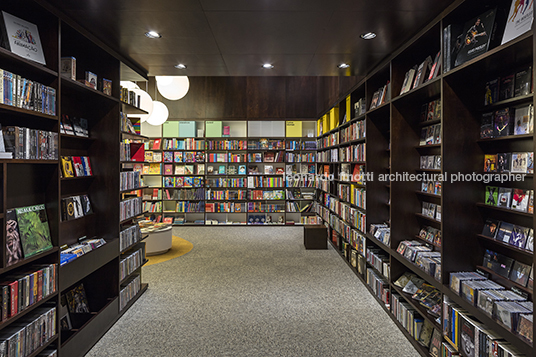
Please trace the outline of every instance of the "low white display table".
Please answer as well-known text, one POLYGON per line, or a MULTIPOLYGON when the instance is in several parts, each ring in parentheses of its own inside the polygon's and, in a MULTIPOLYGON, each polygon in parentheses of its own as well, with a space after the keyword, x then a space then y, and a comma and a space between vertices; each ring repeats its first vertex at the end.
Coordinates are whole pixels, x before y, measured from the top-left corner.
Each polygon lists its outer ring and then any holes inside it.
POLYGON ((142 234, 148 234, 149 236, 145 239, 146 245, 146 256, 156 255, 163 254, 170 250, 172 246, 172 229, 171 225, 166 227, 155 229, 141 229, 142 234))

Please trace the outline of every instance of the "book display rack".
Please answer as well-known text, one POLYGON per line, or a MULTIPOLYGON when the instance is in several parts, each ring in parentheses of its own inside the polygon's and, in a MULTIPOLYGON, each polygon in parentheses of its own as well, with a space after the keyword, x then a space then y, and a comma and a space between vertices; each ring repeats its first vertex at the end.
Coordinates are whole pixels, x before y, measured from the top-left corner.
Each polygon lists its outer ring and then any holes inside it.
POLYGON ((510 1, 491 2, 485 6, 479 1, 458 1, 370 74, 318 121, 318 171, 334 178, 318 182, 319 198, 315 210, 328 228, 330 241, 422 356, 483 356, 488 351, 533 356, 533 232, 534 226, 533 203, 533 107, 532 73, 535 43, 532 31, 526 32, 501 45, 479 38, 479 45, 490 46, 476 57, 467 48, 475 41, 461 33, 468 24, 493 13, 497 20, 510 9, 510 1), (508 178, 502 181, 499 176, 481 176, 485 174, 506 174, 508 178), (362 132, 350 128, 363 127, 362 132), (361 150, 364 156, 356 159, 361 150))
MULTIPOLYGON (((24 356, 36 356, 44 350, 57 352, 65 356, 83 356, 126 309, 120 310, 121 290, 130 285, 136 272, 121 280, 120 275, 122 251, 129 255, 136 251, 136 243, 120 247, 120 201, 118 190, 120 183, 119 152, 120 112, 144 112, 119 100, 120 63, 122 59, 109 49, 100 46, 92 36, 45 4, 37 1, 8 1, 2 2, 1 10, 37 25, 46 64, 40 64, 18 56, 0 47, 0 69, 20 76, 20 88, 47 86, 48 97, 28 95, 29 101, 1 101, 2 127, 11 137, 30 143, 18 148, 10 148, 11 141, 5 147, 16 155, 13 159, 2 159, 0 165, 3 185, 1 221, 4 225, 1 236, 5 248, 0 269, 5 293, 18 287, 19 294, 10 295, 16 309, 2 309, 0 328, 5 338, 13 342, 7 332, 17 328, 31 329, 37 317, 54 315, 55 326, 51 326, 47 335, 15 343, 25 343, 24 356), (75 79, 85 78, 85 71, 93 71, 112 83, 111 92, 97 84, 94 88, 61 74, 60 57, 76 57, 75 79), (29 243, 27 229, 29 224, 38 224, 43 241, 29 243), (74 254, 62 253, 67 248, 74 254)), ((147 288, 142 284, 131 303, 147 288)))
POLYGON ((252 225, 316 224, 316 215, 312 210, 315 197, 316 123, 312 121, 258 121, 230 120, 226 121, 169 121, 163 128, 164 137, 151 139, 144 147, 143 162, 134 165, 134 170, 141 172, 145 184, 149 187, 143 191, 144 206, 148 212, 146 217, 177 225, 194 225, 217 224, 252 225), (196 136, 201 133, 206 135, 196 136))

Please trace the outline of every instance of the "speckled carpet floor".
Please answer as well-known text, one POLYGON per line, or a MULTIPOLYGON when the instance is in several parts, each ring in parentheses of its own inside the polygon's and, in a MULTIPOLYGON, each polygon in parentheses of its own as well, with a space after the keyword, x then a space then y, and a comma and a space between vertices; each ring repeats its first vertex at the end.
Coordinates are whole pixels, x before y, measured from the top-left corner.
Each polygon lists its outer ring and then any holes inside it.
POLYGON ((301 227, 181 227, 174 229, 174 234, 193 243, 193 250, 178 258, 143 268, 143 281, 149 283, 149 289, 94 347, 87 355, 91 357, 134 356, 148 357, 203 356, 263 357, 270 356, 339 356, 418 357, 417 353, 362 284, 333 249, 305 251, 301 227))

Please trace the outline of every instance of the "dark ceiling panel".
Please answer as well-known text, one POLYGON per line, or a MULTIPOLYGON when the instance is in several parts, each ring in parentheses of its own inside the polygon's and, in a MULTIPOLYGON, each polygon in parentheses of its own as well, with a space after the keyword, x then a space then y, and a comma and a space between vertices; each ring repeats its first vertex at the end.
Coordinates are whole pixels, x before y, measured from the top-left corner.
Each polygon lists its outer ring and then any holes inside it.
POLYGON ((113 9, 125 11, 156 11, 160 10, 177 11, 203 11, 200 2, 197 0, 182 0, 178 1, 162 0, 153 0, 149 1, 143 0, 62 0, 48 0, 48 2, 61 9, 99 11, 104 12, 113 9))
POLYGON ((328 54, 329 53, 360 53, 375 52, 390 53, 404 43, 404 41, 417 33, 417 29, 414 28, 416 23, 425 23, 424 20, 429 18, 429 14, 422 12, 416 12, 398 11, 396 12, 336 12, 329 22, 323 37, 318 48, 318 53, 328 54), (359 35, 370 31, 375 32, 378 36, 372 40, 362 40, 359 35))
POLYGON ((439 14, 440 10, 445 8, 454 1, 450 0, 395 0, 397 1, 389 0, 380 3, 377 1, 367 1, 345 0, 339 0, 337 6, 336 10, 345 12, 358 11, 376 11, 380 10, 387 11, 421 11, 431 13, 439 14))
POLYGON ((223 54, 311 54, 315 52, 318 45, 318 40, 322 33, 321 22, 325 20, 325 13, 321 12, 207 12, 206 15, 220 49, 223 54))
POLYGON ((335 5, 340 1, 338 0, 259 0, 255 1, 249 0, 228 0, 224 1, 220 0, 200 0, 201 5, 205 11, 297 11, 324 11, 333 10, 335 5))
POLYGON ((379 53, 368 52, 360 54, 316 54, 308 67, 308 75, 333 76, 363 76, 377 63, 387 56, 389 53, 379 53), (346 69, 340 69, 336 66, 342 62, 350 64, 350 67, 346 69))
POLYGON ((369 71, 381 60, 397 49, 445 9, 454 0, 388 0, 381 3, 375 0, 153 0, 48 0, 51 4, 63 11, 75 21, 127 58, 133 59, 152 74, 177 74, 173 66, 179 62, 184 62, 189 68, 180 74, 199 76, 281 76, 294 76, 309 75, 320 76, 361 75, 369 71), (367 31, 375 31, 379 36, 373 41, 360 40, 359 35, 367 31), (151 40, 145 37, 144 32, 154 30, 162 34, 163 38, 151 40), (268 61, 276 63, 276 69, 266 72, 259 66, 268 61), (335 66, 342 61, 350 62, 352 66, 348 71, 340 71, 335 66))
POLYGON ((224 54, 223 57, 229 71, 229 74, 233 76, 243 75, 250 76, 300 76, 307 75, 307 69, 314 55, 313 54, 297 55, 230 55, 224 54), (261 66, 265 63, 270 63, 274 65, 274 69, 266 69, 261 66))

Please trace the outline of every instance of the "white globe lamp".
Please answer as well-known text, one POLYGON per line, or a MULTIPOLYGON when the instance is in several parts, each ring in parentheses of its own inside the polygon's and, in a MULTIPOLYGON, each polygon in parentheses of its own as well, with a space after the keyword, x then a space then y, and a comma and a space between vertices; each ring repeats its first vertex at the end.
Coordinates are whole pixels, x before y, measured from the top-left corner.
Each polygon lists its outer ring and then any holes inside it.
POLYGON ((154 101, 153 104, 153 108, 152 113, 147 119, 147 123, 154 126, 158 126, 163 124, 168 119, 169 115, 169 111, 166 105, 163 103, 159 101, 154 101))
POLYGON ((189 80, 187 76, 156 76, 156 82, 158 90, 163 97, 169 100, 178 100, 184 97, 187 93, 189 89, 189 80))

